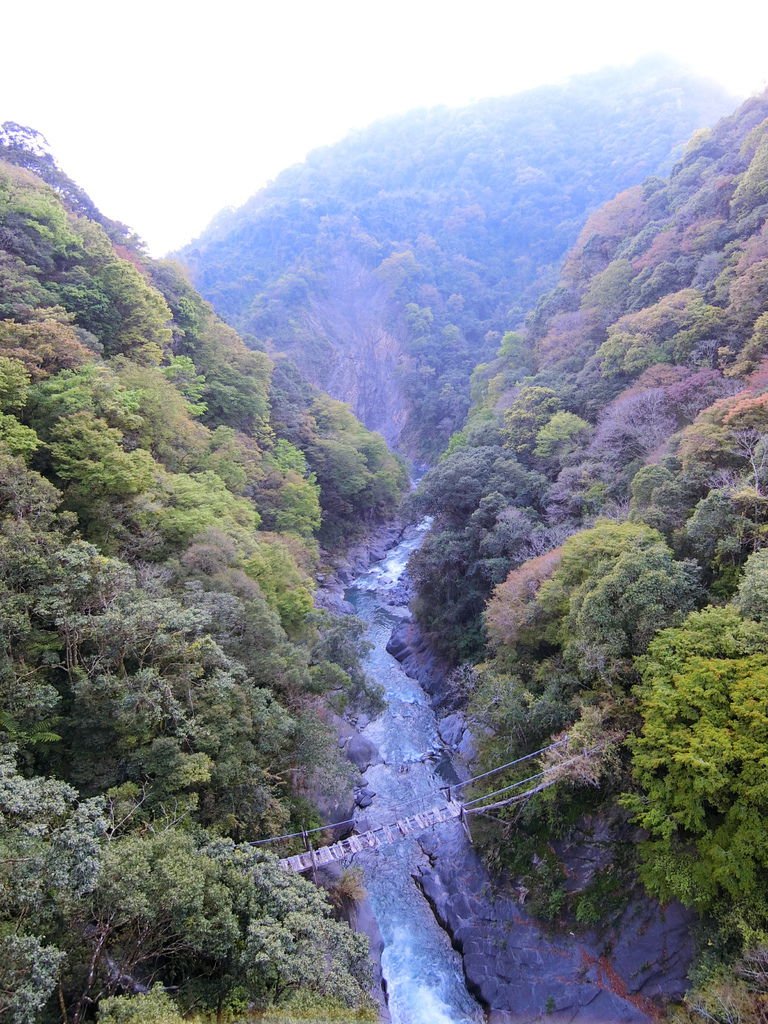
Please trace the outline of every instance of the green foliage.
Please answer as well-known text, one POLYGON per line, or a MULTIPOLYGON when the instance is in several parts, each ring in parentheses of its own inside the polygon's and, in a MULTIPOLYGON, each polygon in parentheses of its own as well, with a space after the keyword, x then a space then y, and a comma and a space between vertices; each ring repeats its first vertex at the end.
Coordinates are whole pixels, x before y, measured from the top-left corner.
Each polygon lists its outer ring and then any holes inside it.
POLYGON ((582 305, 586 307, 596 307, 613 318, 618 316, 625 311, 630 293, 630 287, 634 274, 634 269, 627 258, 619 258, 609 263, 605 269, 594 275, 582 299, 582 305))
POLYGON ((729 900, 743 931, 765 929, 768 913, 764 896, 766 855, 764 827, 766 781, 764 751, 768 739, 765 695, 768 684, 768 637, 761 625, 740 618, 732 608, 711 608, 691 615, 681 627, 661 632, 640 663, 642 682, 637 691, 644 726, 632 742, 633 770, 642 793, 626 798, 640 823, 652 836, 644 848, 644 878, 648 886, 663 898, 674 896, 699 908, 713 910, 729 900))
POLYGON ((371 646, 365 638, 365 627, 362 621, 351 616, 347 616, 331 619, 325 615, 320 622, 320 634, 312 649, 312 665, 310 670, 314 684, 320 692, 332 691, 335 705, 341 711, 350 702, 356 708, 361 707, 368 713, 372 715, 383 709, 383 704, 380 685, 370 682, 360 663, 371 646))
MULTIPOLYGON (((333 995, 351 1007, 364 1001, 368 970, 365 941, 331 918, 331 907, 314 885, 281 869, 275 860, 225 841, 198 846, 191 837, 172 829, 148 838, 126 837, 110 844, 105 851, 99 883, 92 897, 98 932, 93 944, 104 951, 96 959, 101 982, 107 969, 106 955, 114 957, 129 974, 139 963, 176 965, 182 979, 175 996, 181 1007, 193 1005, 210 1010, 226 1008, 232 999, 244 999, 261 1007, 303 989, 323 995, 333 995)), ((167 1019, 174 1005, 153 992, 146 1003, 116 1001, 105 1004, 107 1019, 167 1019)))
POLYGON ((299 635, 304 630, 307 618, 313 607, 313 587, 311 581, 300 572, 287 547, 276 537, 271 538, 265 537, 244 566, 245 572, 257 582, 269 605, 279 614, 282 626, 290 636, 299 635))
POLYGON ((454 656, 475 654, 481 642, 481 612, 492 587, 503 580, 511 567, 527 559, 536 540, 546 543, 547 531, 540 523, 540 497, 546 482, 540 474, 526 469, 499 445, 484 444, 486 437, 479 437, 480 444, 469 443, 447 456, 424 477, 414 503, 416 510, 437 516, 436 526, 420 550, 413 555, 409 568, 419 591, 415 605, 418 616, 440 647, 454 656))
MULTIPOLYGON (((567 908, 557 858, 541 850, 553 828, 566 829, 593 805, 602 805, 626 783, 619 750, 620 742, 636 721, 632 685, 637 680, 636 657, 656 644, 660 629, 680 622, 704 597, 695 563, 677 561, 659 533, 642 523, 599 521, 595 526, 570 536, 560 547, 521 564, 494 591, 484 618, 492 657, 475 674, 468 709, 483 738, 481 768, 503 763, 568 736, 568 745, 562 755, 551 752, 543 759, 550 771, 562 770, 557 789, 544 788, 529 808, 515 806, 498 811, 500 825, 481 834, 480 843, 489 862, 502 864, 521 878, 532 894, 527 902, 538 916, 551 921, 567 908), (506 863, 505 845, 525 844, 528 838, 538 848, 535 873, 524 863, 506 863), (558 769, 557 756, 567 759, 558 769)), ((596 895, 577 900, 573 907, 578 923, 593 924, 607 914, 606 900, 596 895)), ((527 763, 518 777, 510 770, 511 782, 536 770, 527 763)))
POLYGON ((181 1024, 183 1019, 177 1005, 158 983, 148 993, 135 996, 117 996, 102 1000, 99 1005, 98 1016, 99 1024, 181 1024))
MULTIPOLYGON (((645 550, 631 549, 625 551, 610 565, 598 560, 593 570, 593 577, 572 594, 567 626, 568 648, 578 645, 580 663, 586 672, 587 665, 611 677, 617 673, 617 664, 644 651, 656 632, 693 608, 703 596, 698 583, 698 567, 690 563, 676 562, 667 546, 661 542, 645 550)), ((567 558, 568 541, 565 545, 563 563, 567 558)), ((552 585, 557 585, 557 572, 552 585)))
POLYGON ((136 512, 138 521, 158 529, 171 548, 179 548, 208 527, 216 526, 235 535, 254 532, 259 524, 258 513, 250 502, 235 496, 227 489, 225 484, 215 473, 208 471, 194 474, 168 473, 157 471, 155 476, 156 486, 149 497, 158 503, 136 512))
POLYGON ((192 359, 188 356, 181 356, 177 355, 172 357, 162 371, 164 375, 184 397, 187 401, 189 410, 194 416, 201 416, 208 410, 203 398, 205 387, 205 377, 199 374, 192 359))
POLYGON ((4 412, 14 411, 22 409, 27 401, 30 376, 23 364, 17 360, 2 356, 0 360, 0 409, 4 412))
POLYGON ((330 794, 346 773, 318 695, 334 684, 346 699, 374 700, 359 663, 360 632, 313 613, 312 594, 322 495, 310 461, 313 448, 341 449, 348 460, 325 470, 327 531, 342 545, 349 538, 330 508, 353 453, 358 476, 347 504, 364 524, 390 513, 407 481, 401 465, 348 412, 308 390, 282 395, 268 356, 248 350, 169 264, 152 264, 120 227, 107 221, 53 163, 24 149, 24 129, 11 166, 0 163, 0 689, 0 1013, 19 1024, 48 1019, 175 1022, 192 1010, 229 1015, 291 998, 329 1000, 352 1016, 368 1013, 367 944, 333 917, 332 908, 313 885, 289 875, 246 843, 261 835, 289 830, 312 812, 309 795, 330 794), (149 994, 131 996, 147 979, 158 982, 149 994), (19 165, 41 171, 50 188, 19 165))
POLYGON ((0 937, 0 1014, 12 1024, 33 1024, 39 1017, 56 984, 58 973, 65 955, 63 951, 46 945, 36 936, 10 934, 0 937))
MULTIPOLYGON (((6 231, 5 247, 14 255, 21 256, 29 268, 29 276, 43 285, 36 297, 48 299, 34 305, 62 306, 73 314, 77 325, 100 340, 108 354, 127 354, 141 362, 158 362, 171 337, 169 326, 170 313, 163 299, 132 263, 118 256, 102 227, 90 220, 67 212, 52 191, 33 176, 4 164, 0 170, 0 224, 6 231)), ((14 318, 21 312, 12 306, 14 318)))
POLYGON ((562 867, 552 852, 548 849, 545 854, 538 862, 531 873, 524 876, 524 883, 529 890, 529 896, 526 902, 534 915, 545 921, 552 922, 558 918, 566 903, 565 877, 562 867))
POLYGON ((525 681, 519 676, 512 675, 489 666, 480 672, 472 693, 469 705, 471 715, 493 738, 488 747, 485 758, 489 763, 504 763, 507 754, 537 749, 546 738, 561 731, 574 717, 573 682, 562 669, 558 672, 556 666, 548 665, 546 675, 539 678, 525 681))
POLYGON ((753 154, 746 169, 740 179, 732 200, 733 205, 742 212, 746 212, 763 203, 768 202, 768 187, 765 182, 768 177, 768 134, 765 120, 750 135, 748 140, 749 148, 753 150, 753 154))
POLYGON ((604 922, 624 904, 627 895, 625 879, 617 872, 613 870, 606 870, 598 874, 588 888, 580 894, 576 901, 574 909, 574 915, 577 922, 582 925, 591 927, 599 925, 604 922))
POLYGON ((734 603, 744 617, 762 622, 768 618, 768 550, 763 549, 750 555, 745 564, 734 603))
POLYGON ((686 489, 682 481, 669 469, 663 465, 650 465, 642 468, 633 477, 630 490, 630 518, 634 521, 641 521, 669 537, 680 527, 689 511, 686 489))
POLYGON ((692 550, 701 561, 717 571, 740 564, 754 528, 748 518, 741 514, 731 495, 724 491, 714 489, 699 501, 685 524, 685 536, 692 550))
POLYGON ((152 367, 142 367, 132 363, 118 363, 119 383, 132 398, 137 419, 135 431, 131 431, 131 441, 152 454, 153 458, 173 472, 182 472, 202 468, 204 456, 211 444, 210 432, 191 418, 200 414, 200 406, 192 408, 185 392, 181 393, 162 370, 152 367))
POLYGON ((766 949, 763 944, 748 949, 731 965, 727 965, 711 956, 698 965, 693 988, 686 993, 683 1004, 676 1009, 672 1017, 673 1024, 692 1024, 706 1018, 731 1024, 759 1024, 768 1009, 768 971, 766 967, 766 949))
POLYGON ((632 658, 644 650, 656 632, 685 615, 702 597, 695 564, 677 562, 658 533, 641 524, 603 522, 568 539, 561 549, 523 564, 496 589, 487 611, 487 628, 498 656, 503 662, 513 656, 516 648, 544 651, 559 648, 566 662, 585 683, 598 677, 609 683, 618 682, 630 671, 632 658))
POLYGON ((590 425, 580 417, 565 411, 558 411, 537 432, 534 454, 541 458, 550 459, 562 464, 567 456, 585 442, 590 430, 590 425))
POLYGON ((21 424, 15 416, 0 412, 0 442, 4 443, 12 454, 20 456, 28 461, 41 445, 41 441, 34 430, 21 424))
POLYGON ((266 461, 284 475, 284 488, 290 488, 290 497, 274 499, 270 493, 273 477, 269 474, 262 486, 267 500, 272 506, 273 524, 280 516, 292 532, 304 534, 317 516, 316 497, 319 502, 322 519, 319 538, 324 547, 331 548, 342 546, 364 533, 371 525, 392 516, 410 482, 404 463, 391 453, 381 437, 365 429, 344 405, 320 394, 303 380, 291 364, 281 361, 275 365, 270 392, 273 426, 282 437, 266 461), (300 451, 306 460, 306 476, 303 462, 287 444, 300 451))
POLYGON ((422 624, 452 653, 477 653, 479 607, 511 569, 558 546, 566 537, 593 524, 596 517, 629 518, 660 531, 678 556, 695 555, 714 598, 731 597, 740 565, 764 540, 768 523, 766 456, 768 432, 765 370, 759 366, 764 347, 764 268, 766 253, 758 186, 768 102, 758 96, 715 127, 706 142, 706 157, 698 144, 685 154, 670 176, 623 192, 590 216, 565 264, 558 286, 532 312, 523 332, 505 337, 496 355, 475 371, 474 406, 439 468, 423 478, 419 508, 435 516, 435 536, 415 558, 416 610, 422 624), (503 457, 506 448, 542 475, 534 498, 521 494, 506 502, 525 514, 527 543, 511 546, 511 513, 495 495, 507 495, 493 474, 476 469, 503 457))
POLYGON ((139 412, 140 396, 138 392, 126 387, 111 367, 94 361, 77 369, 65 369, 34 386, 31 391, 29 404, 31 421, 44 437, 54 428, 62 418, 82 413, 87 413, 102 418, 111 428, 125 432, 131 432, 140 428, 142 420, 139 412))
POLYGON ((314 428, 313 435, 306 445, 306 456, 319 486, 323 520, 319 536, 322 542, 330 546, 338 546, 342 538, 342 530, 354 536, 356 523, 357 530, 392 515, 407 484, 407 474, 404 464, 390 453, 382 437, 366 430, 354 417, 348 407, 325 396, 316 396, 310 408, 314 428))
POLYGON ((505 413, 505 425, 509 435, 509 443, 517 455, 530 455, 538 442, 538 434, 559 410, 560 402, 556 393, 549 388, 537 387, 525 387, 520 392, 505 413))
POLYGON ((52 429, 49 445, 53 470, 57 478, 73 485, 83 500, 106 495, 129 496, 147 490, 153 478, 154 462, 147 451, 126 452, 121 445, 122 434, 103 420, 87 412, 78 412, 60 419, 52 429))
POLYGON ((358 1021, 373 1024, 380 1018, 378 1008, 372 1005, 352 1010, 341 1000, 333 996, 319 996, 303 991, 286 1000, 279 1009, 269 1011, 257 1019, 265 1024, 316 1024, 320 1021, 326 1024, 353 1024, 358 1021))

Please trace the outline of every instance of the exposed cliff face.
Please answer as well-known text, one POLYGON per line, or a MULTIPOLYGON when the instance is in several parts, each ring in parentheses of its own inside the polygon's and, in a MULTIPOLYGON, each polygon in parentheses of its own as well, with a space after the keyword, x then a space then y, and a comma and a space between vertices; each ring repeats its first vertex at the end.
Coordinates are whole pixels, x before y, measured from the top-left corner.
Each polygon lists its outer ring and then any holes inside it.
POLYGON ((321 291, 311 295, 306 309, 299 313, 292 343, 286 345, 285 350, 307 376, 335 398, 348 402, 357 416, 371 429, 381 433, 391 447, 398 447, 408 416, 408 403, 403 389, 402 368, 408 360, 404 347, 403 333, 393 321, 391 286, 379 276, 353 259, 342 256, 327 269, 321 291))
POLYGON ((474 851, 463 843, 451 843, 448 836, 427 836, 421 841, 430 858, 430 866, 421 872, 417 881, 454 945, 462 954, 468 986, 488 1011, 492 1024, 528 1024, 542 1020, 559 1024, 639 1024, 655 1020, 661 1005, 680 999, 688 987, 687 972, 693 953, 691 934, 694 916, 675 903, 665 908, 637 893, 620 916, 598 932, 553 934, 531 917, 514 897, 493 891, 491 879, 474 851))

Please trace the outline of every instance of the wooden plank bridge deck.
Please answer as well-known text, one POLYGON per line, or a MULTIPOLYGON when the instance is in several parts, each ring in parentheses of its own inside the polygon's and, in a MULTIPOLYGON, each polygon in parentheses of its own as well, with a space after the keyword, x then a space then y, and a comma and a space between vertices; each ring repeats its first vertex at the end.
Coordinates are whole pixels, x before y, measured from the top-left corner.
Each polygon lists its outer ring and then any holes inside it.
POLYGON ((415 835, 435 826, 461 817, 463 807, 462 802, 452 800, 440 806, 358 834, 354 834, 336 843, 281 859, 279 863, 283 868, 300 873, 338 861, 365 850, 375 850, 391 844, 411 835, 415 835))

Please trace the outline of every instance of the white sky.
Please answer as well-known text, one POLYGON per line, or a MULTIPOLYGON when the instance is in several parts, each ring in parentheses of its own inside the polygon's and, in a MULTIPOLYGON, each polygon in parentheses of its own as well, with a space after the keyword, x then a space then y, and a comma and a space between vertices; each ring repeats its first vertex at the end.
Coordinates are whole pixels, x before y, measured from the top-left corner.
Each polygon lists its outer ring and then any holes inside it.
POLYGON ((156 256, 196 236, 221 207, 239 204, 284 168, 318 146, 329 144, 379 118, 426 106, 460 105, 482 97, 508 94, 604 66, 627 64, 648 53, 666 53, 744 96, 768 85, 768 4, 763 0, 525 0, 281 0, 218 0, 201 4, 195 0, 5 0, 1 23, 0 118, 34 126, 46 135, 62 168, 87 190, 105 214, 134 226, 156 256))

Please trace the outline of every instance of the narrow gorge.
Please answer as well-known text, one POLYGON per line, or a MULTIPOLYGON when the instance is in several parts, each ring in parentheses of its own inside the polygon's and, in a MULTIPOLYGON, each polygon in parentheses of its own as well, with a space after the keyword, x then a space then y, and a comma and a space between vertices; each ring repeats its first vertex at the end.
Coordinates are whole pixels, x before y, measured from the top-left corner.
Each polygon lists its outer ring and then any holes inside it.
MULTIPOLYGON (((690 915, 678 904, 664 908, 637 892, 618 916, 600 928, 567 932, 548 930, 527 913, 517 893, 489 875, 461 823, 455 821, 348 860, 345 865, 362 868, 367 898, 360 915, 379 953, 386 1005, 384 1018, 395 1024, 531 1024, 542 1019, 560 1024, 640 1024, 656 1020, 660 1005, 683 995, 692 952, 690 915)), ((464 716, 446 707, 447 685, 443 669, 418 640, 418 630, 409 623, 407 561, 423 542, 429 520, 408 528, 383 557, 350 583, 345 595, 350 607, 367 625, 367 639, 373 645, 364 662, 371 679, 382 687, 387 707, 361 729, 354 756, 362 771, 355 830, 359 834, 443 803, 447 786, 454 786, 468 776, 464 754, 472 754, 474 743, 461 724, 464 716)), ((572 869, 574 886, 584 885, 611 859, 606 849, 617 839, 603 822, 603 835, 587 836, 560 851, 572 869)))
MULTIPOLYGON (((60 167, 39 130, 10 120, 0 124, 0 1020, 9 1024, 649 1024, 767 1024, 768 1011, 768 90, 736 103, 725 87, 665 58, 644 58, 497 97, 395 115, 309 153, 168 258, 153 258, 135 230, 106 215, 60 167)), ((216 155, 215 189, 266 126, 254 118, 222 148, 196 140, 195 161, 216 155)), ((348 76, 336 103, 371 84, 373 75, 348 76)), ((421 65, 440 50, 419 40, 421 65)), ((247 159, 248 191, 262 182, 247 159)))

